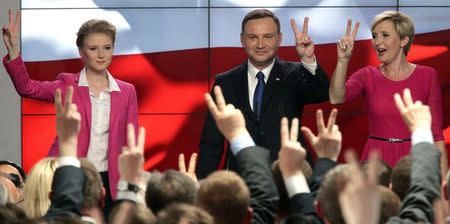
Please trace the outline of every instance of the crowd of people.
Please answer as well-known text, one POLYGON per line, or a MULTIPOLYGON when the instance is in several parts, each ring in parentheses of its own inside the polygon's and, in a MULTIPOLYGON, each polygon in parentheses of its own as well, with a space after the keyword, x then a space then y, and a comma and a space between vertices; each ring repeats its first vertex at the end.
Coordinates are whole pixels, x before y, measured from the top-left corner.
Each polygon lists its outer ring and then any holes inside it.
POLYGON ((113 78, 107 69, 111 62, 115 39, 115 27, 105 20, 89 20, 78 31, 77 45, 85 67, 77 74, 61 73, 54 82, 38 82, 30 79, 20 55, 18 44, 19 12, 15 17, 10 10, 10 23, 3 28, 3 37, 8 53, 3 62, 17 90, 22 96, 55 102, 57 137, 48 157, 38 162, 27 175, 19 164, 8 161, 0 160, 0 223, 98 223, 218 224, 327 223, 331 224, 422 223, 447 223, 447 215, 450 211, 446 153, 442 146, 442 110, 437 73, 431 68, 410 63, 405 58, 410 48, 414 34, 412 19, 404 13, 388 11, 376 16, 372 25, 373 45, 381 65, 377 67, 369 66, 358 71, 346 81, 347 66, 351 57, 359 23, 353 30, 350 19, 344 36, 337 44, 338 62, 330 84, 326 75, 317 62, 312 39, 308 35, 308 17, 304 21, 302 31, 298 29, 295 20, 291 21, 296 43, 296 51, 303 62, 284 62, 275 56, 282 41, 278 17, 268 10, 254 10, 245 17, 242 24, 241 42, 249 57, 247 62, 217 77, 211 93, 205 93, 205 101, 209 109, 200 143, 200 154, 191 154, 188 163, 182 153, 178 158, 178 170, 148 172, 143 169, 144 157, 145 129, 137 127, 137 105, 135 89, 132 85, 113 78), (301 126, 301 118, 303 104, 327 101, 337 104, 353 99, 360 94, 364 95, 369 108, 370 132, 361 164, 354 151, 347 150, 345 154, 346 163, 339 164, 337 160, 341 152, 342 135, 337 124, 338 109, 331 109, 327 121, 321 109, 316 112, 316 134, 308 127, 301 126), (215 170, 226 139, 229 146, 226 170, 215 170), (386 131, 387 125, 381 128, 373 123, 391 124, 391 119, 400 119, 393 124, 397 128, 386 131), (317 158, 313 160, 306 146, 303 135, 317 158), (390 117, 385 111, 381 111, 386 105, 395 116, 390 117))

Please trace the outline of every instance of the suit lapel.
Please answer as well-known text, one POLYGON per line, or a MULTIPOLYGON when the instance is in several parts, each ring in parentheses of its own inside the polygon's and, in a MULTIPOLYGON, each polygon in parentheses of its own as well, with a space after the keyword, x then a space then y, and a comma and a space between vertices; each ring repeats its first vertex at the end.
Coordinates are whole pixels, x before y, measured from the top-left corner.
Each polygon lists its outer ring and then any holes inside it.
POLYGON ((285 74, 283 66, 282 61, 276 57, 275 60, 274 66, 271 71, 264 89, 262 104, 261 113, 261 117, 263 116, 264 112, 270 104, 270 101, 275 91, 276 87, 280 81, 284 78, 285 74))
POLYGON ((255 114, 252 110, 250 104, 248 96, 249 95, 248 84, 248 61, 245 62, 245 63, 241 65, 233 79, 233 84, 236 90, 237 94, 238 102, 243 102, 241 103, 243 111, 242 112, 248 115, 246 116, 256 121, 257 119, 256 115, 255 114))

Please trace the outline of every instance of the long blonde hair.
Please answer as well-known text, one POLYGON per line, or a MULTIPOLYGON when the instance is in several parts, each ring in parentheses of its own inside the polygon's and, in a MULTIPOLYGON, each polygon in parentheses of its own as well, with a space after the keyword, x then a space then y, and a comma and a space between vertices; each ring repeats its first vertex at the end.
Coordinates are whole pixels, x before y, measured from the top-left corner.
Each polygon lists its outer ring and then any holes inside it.
POLYGON ((57 167, 57 161, 55 157, 49 157, 43 159, 36 163, 30 172, 28 176, 27 181, 25 185, 23 194, 24 196, 23 208, 28 217, 33 218, 38 218, 44 216, 49 208, 50 204, 49 194, 51 191, 52 182, 54 173, 57 167))

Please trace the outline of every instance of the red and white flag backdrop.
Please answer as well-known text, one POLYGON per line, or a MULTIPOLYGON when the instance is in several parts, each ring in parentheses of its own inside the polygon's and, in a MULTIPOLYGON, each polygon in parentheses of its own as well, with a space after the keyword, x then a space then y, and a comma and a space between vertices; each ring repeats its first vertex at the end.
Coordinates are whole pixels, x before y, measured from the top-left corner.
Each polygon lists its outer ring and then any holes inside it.
MULTIPOLYGON (((447 141, 450 142, 450 79, 450 2, 446 0, 423 1, 415 0, 382 0, 378 1, 364 0, 303 0, 151 0, 22 0, 22 47, 23 57, 32 78, 39 80, 53 80, 61 72, 79 72, 82 66, 75 43, 77 29, 84 22, 93 18, 106 19, 117 26, 118 31, 113 62, 109 69, 115 77, 134 84, 138 93, 139 123, 147 129, 145 153, 145 168, 163 170, 177 167, 177 155, 182 152, 189 155, 198 151, 199 138, 207 108, 203 100, 203 94, 209 90, 214 80, 214 75, 227 70, 243 62, 247 58, 239 40, 241 22, 246 13, 256 8, 270 8, 280 19, 284 39, 278 55, 285 60, 299 60, 293 47, 294 41, 289 20, 294 17, 301 25, 305 16, 310 17, 309 34, 314 39, 316 57, 331 77, 336 61, 336 41, 343 35, 348 18, 361 23, 354 52, 349 69, 349 74, 364 66, 378 63, 371 46, 370 23, 375 15, 386 10, 399 10, 412 16, 416 26, 416 36, 408 59, 412 62, 433 67, 439 72, 444 102, 444 125, 447 141)), ((48 103, 22 98, 22 127, 23 165, 27 171, 40 159, 45 157, 56 133, 55 128, 54 106, 48 103)), ((361 151, 368 133, 367 114, 362 97, 355 101, 339 106, 338 123, 343 134, 343 148, 351 147, 361 151)), ((327 115, 332 107, 329 103, 306 106, 302 124, 315 128, 315 109, 323 108, 327 115)))

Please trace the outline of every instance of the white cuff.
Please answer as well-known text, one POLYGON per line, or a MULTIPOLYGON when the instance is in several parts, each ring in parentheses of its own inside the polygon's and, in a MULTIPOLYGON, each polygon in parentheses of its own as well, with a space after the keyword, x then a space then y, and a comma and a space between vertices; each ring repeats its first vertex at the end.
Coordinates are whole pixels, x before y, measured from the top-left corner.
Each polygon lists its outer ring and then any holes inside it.
POLYGON ((434 144, 434 142, 432 132, 430 128, 418 128, 412 133, 411 140, 412 145, 414 145, 423 142, 427 142, 433 144, 434 144))
POLYGON ((232 151, 233 155, 237 155, 241 150, 247 147, 254 146, 255 146, 255 144, 251 136, 246 132, 246 134, 241 135, 233 139, 229 142, 230 144, 230 150, 232 151))
POLYGON ((310 63, 304 62, 306 61, 301 61, 304 67, 310 72, 311 72, 312 75, 315 75, 316 74, 316 70, 318 65, 317 66, 317 61, 314 55, 314 62, 310 63))
POLYGON ((136 203, 137 201, 137 193, 130 191, 118 191, 117 194, 116 200, 128 200, 132 201, 136 203))
POLYGON ((69 156, 61 156, 60 158, 59 156, 57 160, 58 162, 57 168, 64 166, 72 166, 80 168, 80 162, 77 157, 69 156))
POLYGON ((310 190, 308 184, 304 175, 296 175, 288 178, 284 179, 284 181, 289 198, 290 198, 297 194, 302 193, 310 193, 310 190))

